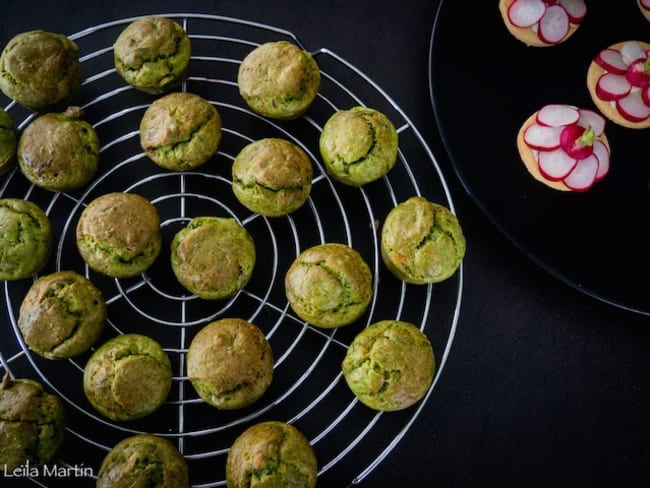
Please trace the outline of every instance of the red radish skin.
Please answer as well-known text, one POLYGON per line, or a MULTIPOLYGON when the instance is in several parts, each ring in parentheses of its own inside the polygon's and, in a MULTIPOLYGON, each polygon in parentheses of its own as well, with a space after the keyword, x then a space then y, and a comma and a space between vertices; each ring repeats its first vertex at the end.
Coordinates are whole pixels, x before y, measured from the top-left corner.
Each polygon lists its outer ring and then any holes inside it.
POLYGON ((610 166, 610 152, 607 146, 601 141, 595 141, 593 147, 593 154, 598 160, 599 166, 595 178, 597 182, 601 181, 607 174, 609 170, 610 166))
POLYGON ((560 147, 560 138, 563 127, 550 127, 537 124, 532 124, 524 131, 524 140, 531 149, 540 150, 548 150, 555 149, 560 147))
POLYGON ((640 91, 633 91, 627 96, 616 101, 616 107, 619 113, 626 119, 631 122, 641 122, 650 117, 650 107, 644 103, 640 91))
MULTIPOLYGON (((593 142, 587 144, 582 141, 582 139, 586 132, 586 129, 575 124, 564 127, 560 136, 560 145, 562 149, 568 156, 577 160, 585 159, 592 154, 593 150, 592 146, 593 142)), ((592 140, 593 138, 593 130, 592 132, 592 140)))
POLYGON ((650 11, 650 0, 640 0, 640 6, 647 10, 650 11))
POLYGON ((510 21, 514 25, 521 28, 530 27, 538 23, 546 11, 545 3, 541 0, 515 0, 510 6, 508 10, 508 17, 510 21))
POLYGON ((565 151, 560 148, 549 151, 543 151, 538 153, 538 164, 540 172, 544 177, 551 181, 560 181, 567 177, 577 164, 578 160, 567 155, 565 151))
POLYGON ((595 57, 594 62, 606 71, 610 73, 619 74, 623 75, 627 70, 627 66, 619 50, 608 48, 603 50, 595 57))
POLYGON ((559 127, 576 123, 579 119, 580 113, 577 109, 571 106, 560 104, 547 104, 538 111, 536 116, 536 120, 539 124, 552 127, 559 127))
POLYGON ((646 105, 650 106, 650 86, 648 86, 641 90, 641 96, 642 100, 646 105))
POLYGON ((578 192, 583 192, 589 190, 595 183, 599 165, 598 160, 595 156, 592 155, 587 158, 580 160, 569 174, 563 179, 563 183, 572 190, 578 192))
POLYGON ((604 101, 614 101, 622 98, 628 95, 632 91, 632 86, 626 76, 612 73, 604 73, 598 80, 596 84, 596 93, 599 98, 604 101))
POLYGON ((639 58, 634 61, 629 65, 628 69, 625 74, 626 78, 632 86, 638 87, 642 88, 650 85, 650 75, 645 68, 647 60, 644 58, 639 58))
POLYGON ((583 0, 560 0, 559 3, 566 11, 572 24, 580 24, 584 19, 586 17, 587 9, 586 5, 583 0))
POLYGON ((541 40, 550 44, 556 44, 562 41, 569 32, 570 26, 570 21, 569 16, 564 8, 559 5, 552 5, 546 9, 546 11, 540 20, 538 26, 538 34, 541 40))

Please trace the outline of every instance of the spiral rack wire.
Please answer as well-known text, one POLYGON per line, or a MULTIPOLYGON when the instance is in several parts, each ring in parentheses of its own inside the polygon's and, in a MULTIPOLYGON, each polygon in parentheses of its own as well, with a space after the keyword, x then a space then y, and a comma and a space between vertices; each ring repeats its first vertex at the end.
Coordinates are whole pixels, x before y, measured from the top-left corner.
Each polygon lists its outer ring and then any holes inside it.
MULTIPOLYGON (((455 209, 440 167, 418 131, 397 104, 373 80, 328 48, 311 51, 321 68, 322 88, 308 114, 295 121, 278 123, 252 113, 239 96, 236 79, 239 64, 247 53, 262 42, 287 39, 307 49, 293 33, 271 26, 229 17, 190 13, 160 14, 180 22, 191 37, 192 53, 188 75, 179 89, 199 94, 216 106, 223 120, 223 134, 217 155, 195 171, 178 173, 162 170, 146 158, 139 145, 139 121, 154 97, 129 88, 114 70, 112 46, 119 33, 137 17, 100 24, 68 36, 80 46, 84 82, 74 104, 81 107, 101 139, 100 169, 94 180, 81 190, 53 193, 31 185, 17 168, 0 180, 0 197, 27 198, 42 207, 52 222, 56 243, 52 258, 40 275, 60 270, 76 270, 101 288, 109 313, 102 341, 121 333, 138 332, 156 339, 170 356, 174 372, 173 388, 166 403, 153 415, 130 422, 112 422, 95 412, 82 393, 82 373, 90 352, 68 360, 54 361, 41 358, 26 347, 17 325, 20 304, 33 279, 2 284, 4 319, 0 324, 0 374, 37 379, 64 400, 67 416, 66 437, 55 462, 64 467, 85 467, 86 478, 75 480, 75 486, 93 486, 102 459, 119 440, 136 433, 151 432, 173 441, 188 462, 192 487, 225 487, 225 461, 230 444, 249 425, 270 419, 291 422, 309 438, 319 461, 319 486, 349 486, 359 484, 394 449, 420 415, 435 415, 435 401, 430 400, 451 349, 459 314, 462 291, 462 268, 446 282, 427 286, 406 285, 389 274, 382 264, 378 245, 382 219, 397 203, 417 194, 455 209), (364 327, 380 319, 402 319, 418 325, 432 341, 438 367, 433 385, 423 400, 405 411, 385 413, 373 411, 356 400, 341 376, 340 365, 350 341, 364 327), (276 357, 273 383, 262 398, 248 408, 221 412, 199 400, 185 373, 185 355, 192 337, 204 325, 221 317, 242 317, 263 329, 276 357), (90 271, 77 252, 74 233, 79 214, 92 199, 110 191, 130 191, 146 196, 159 210, 164 240, 163 253, 149 270, 134 279, 112 279, 90 271), (343 242, 359 250, 371 267, 374 278, 374 297, 366 314, 353 325, 331 330, 316 329, 293 314, 284 295, 283 274, 300 251, 323 242, 343 242), (246 288, 228 300, 204 301, 182 289, 171 272, 168 250, 172 236, 193 217, 200 215, 231 216, 247 228, 255 242, 258 256, 252 278, 246 288), (243 146, 262 137, 283 137, 301 146, 310 156, 314 169, 312 192, 305 206, 287 217, 268 218, 250 212, 235 200, 231 188, 231 162, 243 146), (319 161, 318 138, 323 124, 335 111, 357 105, 371 106, 387 114, 398 129, 400 139, 398 163, 385 178, 359 188, 347 187, 330 179, 319 161)), ((22 130, 35 115, 9 100, 5 109, 22 130)), ((70 486, 70 481, 38 476, 31 479, 37 486, 70 486)))

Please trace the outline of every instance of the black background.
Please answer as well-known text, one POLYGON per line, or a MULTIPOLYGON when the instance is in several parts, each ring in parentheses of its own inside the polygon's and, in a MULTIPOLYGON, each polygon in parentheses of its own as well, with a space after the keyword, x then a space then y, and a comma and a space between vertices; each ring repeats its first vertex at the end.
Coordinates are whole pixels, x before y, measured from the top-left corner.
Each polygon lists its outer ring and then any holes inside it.
MULTIPOLYGON (((426 409, 396 449, 361 485, 370 487, 449 487, 618 486, 625 487, 646 486, 650 481, 650 397, 648 393, 650 334, 650 318, 608 306, 560 282, 536 265, 500 234, 465 192, 447 158, 437 131, 428 86, 428 49, 438 2, 404 1, 396 2, 352 1, 307 2, 299 1, 135 1, 113 0, 101 3, 75 0, 43 1, 4 0, 0 5, 0 44, 21 31, 38 28, 70 34, 101 22, 136 15, 171 12, 202 12, 234 16, 274 25, 292 31, 312 50, 325 47, 342 55, 379 83, 398 103, 427 140, 446 173, 469 246, 465 260, 463 304, 455 341, 446 368, 426 409)), ((475 39, 457 47, 459 57, 490 49, 489 43, 475 39)), ((471 2, 467 4, 467 15, 472 15, 471 2)), ((646 281, 637 285, 647 289, 646 281)))

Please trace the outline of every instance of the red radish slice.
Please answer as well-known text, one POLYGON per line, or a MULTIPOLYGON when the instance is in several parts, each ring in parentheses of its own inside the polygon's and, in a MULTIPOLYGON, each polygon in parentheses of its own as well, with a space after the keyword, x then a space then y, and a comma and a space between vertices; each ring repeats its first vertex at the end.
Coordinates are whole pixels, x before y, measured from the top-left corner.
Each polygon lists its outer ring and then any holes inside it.
POLYGON ((614 101, 622 98, 626 96, 631 92, 632 86, 626 76, 612 73, 603 73, 597 81, 595 91, 598 98, 604 101, 614 101))
POLYGON ((558 127, 576 123, 579 119, 580 115, 578 109, 569 105, 559 104, 548 104, 539 109, 536 115, 536 120, 539 124, 554 127, 558 127))
POLYGON ((644 88, 640 91, 642 100, 646 105, 650 106, 650 86, 644 88))
POLYGON ((580 119, 578 122, 579 125, 585 128, 591 128, 594 132, 597 137, 601 136, 604 132, 606 123, 605 118, 598 113, 592 110, 586 109, 580 109, 580 119))
POLYGON ((645 71, 646 58, 640 58, 633 61, 628 68, 625 75, 626 78, 630 83, 633 86, 642 88, 650 85, 650 74, 645 71))
POLYGON ((565 9, 561 6, 556 4, 548 7, 539 22, 538 35, 541 40, 549 44, 556 44, 560 42, 566 37, 569 32, 570 26, 569 16, 565 9))
POLYGON ((578 161, 573 169, 563 180, 563 182, 566 186, 575 191, 586 191, 592 187, 596 180, 596 175, 598 171, 599 163, 597 158, 593 155, 589 157, 578 161))
POLYGON ((508 18, 513 25, 524 28, 534 25, 542 18, 546 10, 546 4, 541 0, 515 0, 508 9, 508 18))
POLYGON ((593 149, 593 154, 598 160, 598 170, 595 177, 596 181, 600 181, 605 177, 609 170, 610 166, 610 155, 609 150, 603 141, 598 140, 594 142, 593 149))
POLYGON ((641 122, 650 117, 650 107, 643 102, 640 91, 632 91, 629 95, 616 101, 616 107, 619 113, 626 119, 631 122, 641 122))
POLYGON ((560 145, 560 135, 563 129, 562 127, 551 127, 535 124, 531 124, 524 132, 524 140, 531 149, 540 150, 549 150, 558 148, 560 145))
POLYGON ((538 166, 541 174, 546 178, 553 181, 559 181, 564 179, 573 170, 577 163, 577 159, 569 157, 566 152, 560 148, 549 151, 543 151, 538 154, 538 166))
POLYGON ((621 46, 620 51, 623 60, 627 65, 631 64, 635 60, 641 58, 645 58, 645 52, 642 46, 636 42, 630 41, 625 43, 621 46))
POLYGON ((595 63, 608 72, 618 74, 624 74, 627 70, 627 66, 621 54, 618 50, 608 48, 601 51, 594 59, 595 63))
POLYGON ((587 12, 587 8, 584 0, 560 0, 559 3, 566 11, 570 18, 570 22, 574 24, 580 24, 585 17, 587 12))
POLYGON ((650 10, 650 0, 641 0, 640 3, 642 7, 648 10, 650 10))

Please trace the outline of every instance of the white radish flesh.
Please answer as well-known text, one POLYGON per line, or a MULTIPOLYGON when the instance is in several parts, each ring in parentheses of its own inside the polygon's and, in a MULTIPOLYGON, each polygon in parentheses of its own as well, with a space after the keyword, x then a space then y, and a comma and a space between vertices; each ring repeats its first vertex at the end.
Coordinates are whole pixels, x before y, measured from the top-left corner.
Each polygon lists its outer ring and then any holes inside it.
POLYGON ((580 160, 570 172, 562 181, 566 186, 575 191, 585 191, 592 187, 596 180, 596 175, 598 171, 599 163, 597 158, 593 154, 587 158, 580 160))
POLYGON ((620 52, 623 60, 627 65, 631 64, 634 60, 645 57, 645 52, 642 46, 636 42, 630 41, 625 43, 620 47, 620 52))
POLYGON ((570 26, 570 21, 569 16, 566 11, 562 6, 556 4, 548 7, 539 22, 538 36, 541 40, 549 44, 556 44, 560 42, 566 37, 569 32, 570 26))
POLYGON ((619 113, 630 122, 641 122, 650 117, 650 107, 644 103, 640 91, 632 91, 629 95, 616 101, 616 107, 619 113))
POLYGON ((579 110, 569 105, 557 104, 548 104, 539 109, 536 115, 536 120, 539 124, 554 127, 558 127, 573 124, 579 120, 580 115, 579 110))
POLYGON ((588 128, 590 127, 594 132, 597 137, 601 136, 604 132, 606 123, 605 118, 598 113, 592 110, 586 109, 579 109, 580 117, 578 123, 581 127, 588 128))
POLYGON ((609 170, 610 166, 610 155, 609 150, 605 143, 599 140, 596 140, 593 145, 593 154, 598 160, 598 170, 595 177, 596 181, 600 181, 605 177, 609 170))
POLYGON ((560 0, 559 3, 566 11, 569 16, 571 23, 578 24, 582 22, 585 17, 587 12, 587 8, 584 0, 560 0))
POLYGON ((631 92, 632 86, 624 75, 609 73, 605 73, 597 80, 596 87, 596 94, 602 101, 614 101, 627 96, 631 92))
POLYGON ((577 163, 577 159, 569 157, 564 150, 559 148, 551 151, 541 151, 538 155, 538 166, 541 174, 546 178, 553 181, 558 181, 562 180, 573 170, 577 163))
POLYGON ((524 132, 524 140, 531 149, 540 150, 548 150, 558 148, 560 145, 560 137, 563 127, 550 127, 537 124, 531 124, 524 132))
POLYGON ((618 50, 608 48, 601 51, 594 59, 595 63, 608 72, 618 74, 623 74, 627 71, 627 66, 621 54, 618 50))
POLYGON ((546 10, 546 6, 543 0, 515 0, 508 9, 508 18, 513 25, 524 28, 534 25, 542 18, 546 10))

